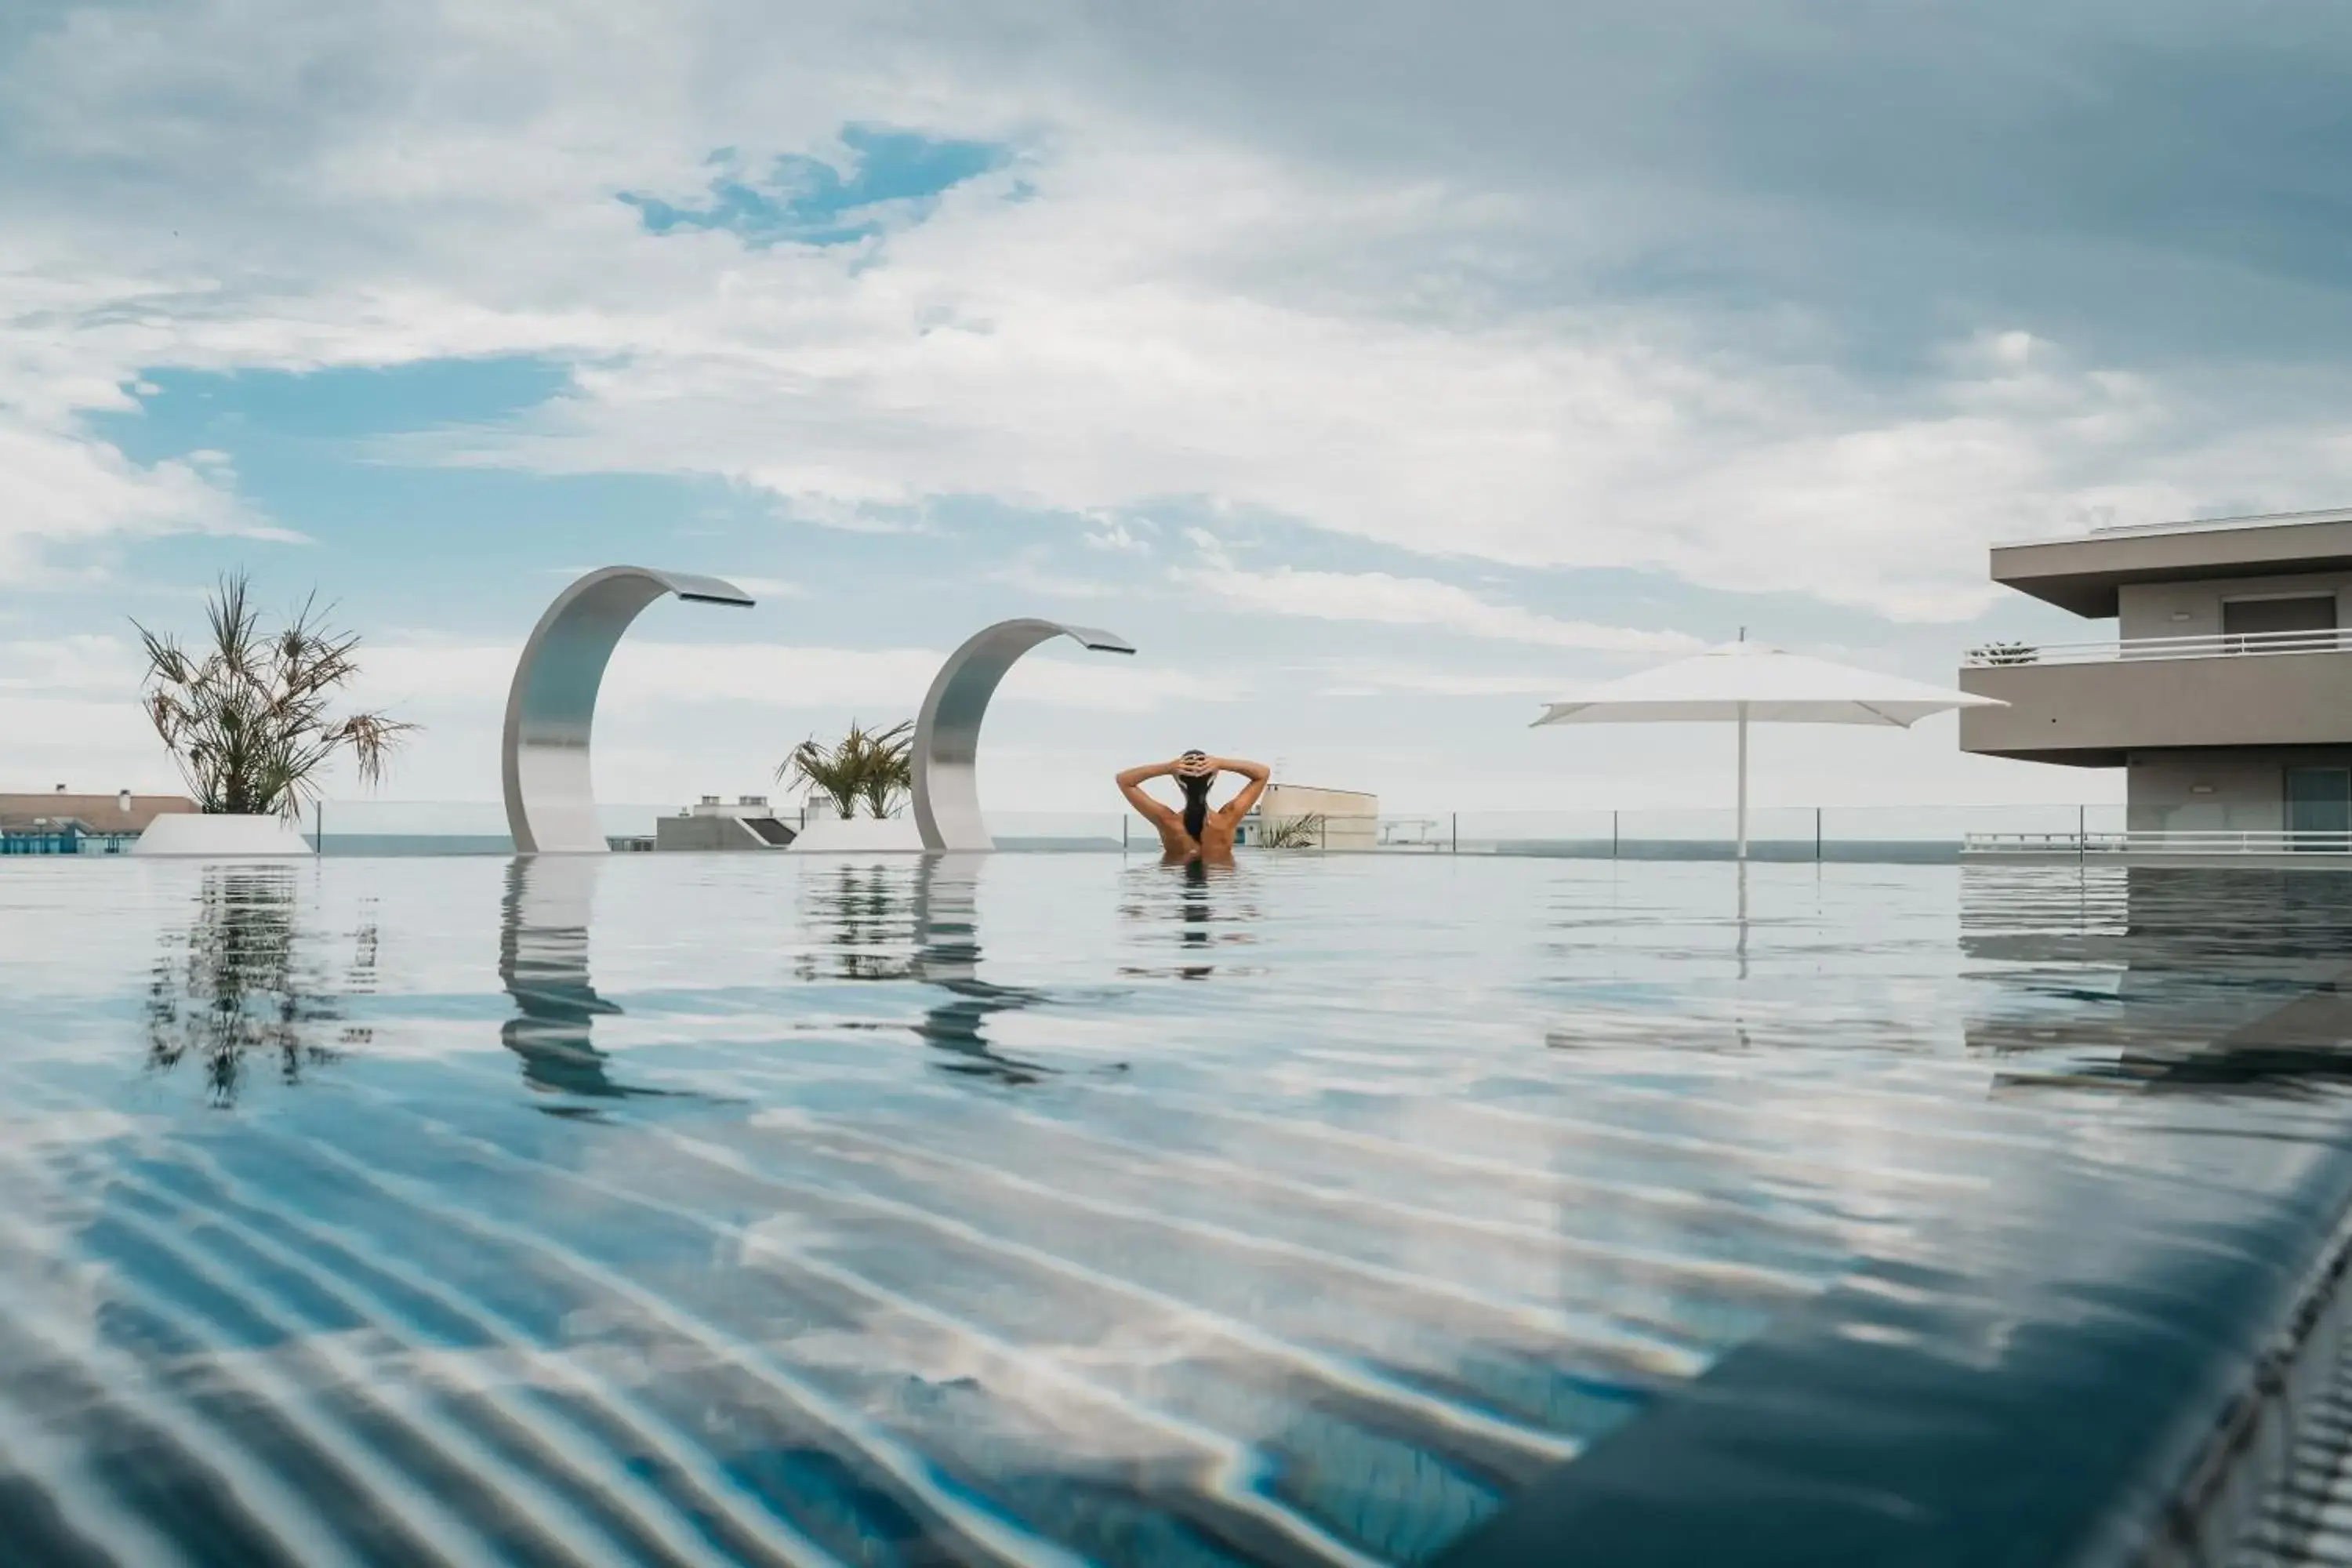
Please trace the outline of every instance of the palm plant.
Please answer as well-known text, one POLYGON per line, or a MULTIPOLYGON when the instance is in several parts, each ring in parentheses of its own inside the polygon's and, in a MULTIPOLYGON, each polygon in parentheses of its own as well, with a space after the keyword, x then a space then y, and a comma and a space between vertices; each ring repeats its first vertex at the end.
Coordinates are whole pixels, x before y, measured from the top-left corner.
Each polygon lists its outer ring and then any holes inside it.
POLYGON ((316 776, 339 752, 350 752, 364 783, 379 782, 390 754, 416 726, 370 710, 334 718, 330 710, 336 690, 357 675, 358 636, 327 626, 312 595, 281 627, 266 629, 249 597, 249 580, 244 574, 224 575, 207 606, 207 643, 196 653, 136 622, 147 663, 142 704, 205 813, 299 816, 304 802, 317 797, 316 776))
POLYGON ((911 789, 912 721, 902 721, 883 731, 867 732, 855 720, 845 736, 827 746, 812 736, 797 745, 774 774, 779 783, 796 778, 832 799, 844 818, 855 817, 861 801, 874 818, 889 817, 911 789))
POLYGON ((1268 820, 1259 842, 1261 847, 1282 849, 1317 847, 1322 843, 1327 821, 1326 814, 1310 813, 1296 816, 1268 820))

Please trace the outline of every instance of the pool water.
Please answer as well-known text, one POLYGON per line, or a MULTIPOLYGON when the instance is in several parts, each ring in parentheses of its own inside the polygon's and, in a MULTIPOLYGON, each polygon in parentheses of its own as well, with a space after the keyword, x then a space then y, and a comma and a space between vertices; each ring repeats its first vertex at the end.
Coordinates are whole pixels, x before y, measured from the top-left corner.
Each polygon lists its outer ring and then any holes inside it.
POLYGON ((1207 875, 1102 854, 857 861, 792 857, 328 860, 285 866, 33 859, 0 876, 0 1542, 38 1563, 1412 1563, 1475 1551, 1515 1510, 1722 1377, 1726 1360, 1796 1323, 1829 1322, 1831 1343, 1901 1338, 1837 1307, 1868 1282, 1904 1279, 1940 1308, 1921 1344, 1955 1378, 2000 1380, 2013 1346, 2106 1312, 2154 1314, 2179 1268, 2332 1180, 2352 1121, 2333 1053, 2352 900, 2331 879, 2061 868, 1624 864, 1469 857, 1263 857, 1207 875))

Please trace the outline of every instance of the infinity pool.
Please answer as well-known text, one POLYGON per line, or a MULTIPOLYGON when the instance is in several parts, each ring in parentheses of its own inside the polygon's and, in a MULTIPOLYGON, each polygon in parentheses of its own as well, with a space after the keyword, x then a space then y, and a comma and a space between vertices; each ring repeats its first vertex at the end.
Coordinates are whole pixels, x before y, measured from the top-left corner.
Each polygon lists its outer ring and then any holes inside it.
POLYGON ((1625 1542, 1717 1544, 1714 1561, 1850 1561, 1821 1531, 1919 1531, 1963 1562, 2049 1562, 2125 1526, 2185 1461, 2352 1193, 2336 978, 2352 953, 2352 896, 2335 878, 2020 868, 1643 865, 1461 857, 1266 857, 1209 877, 1099 854, 860 863, 787 856, 324 861, 277 867, 56 859, 0 870, 0 1561, 47 1563, 974 1563, 1167 1564, 1627 1560, 1625 1542))

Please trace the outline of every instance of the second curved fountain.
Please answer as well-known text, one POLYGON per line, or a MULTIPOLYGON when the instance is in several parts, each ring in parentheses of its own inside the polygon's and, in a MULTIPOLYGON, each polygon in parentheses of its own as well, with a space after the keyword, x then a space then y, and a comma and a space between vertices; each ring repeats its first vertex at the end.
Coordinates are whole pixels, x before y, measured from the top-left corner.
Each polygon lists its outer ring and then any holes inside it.
POLYGON ((1093 651, 1133 656, 1136 648, 1124 638, 1108 631, 1031 617, 999 622, 971 637, 950 656, 932 682, 919 712, 913 749, 912 783, 913 813, 925 850, 986 851, 994 847, 976 795, 976 761, 980 732, 989 702, 1004 675, 1028 651, 1058 637, 1066 637, 1093 651))

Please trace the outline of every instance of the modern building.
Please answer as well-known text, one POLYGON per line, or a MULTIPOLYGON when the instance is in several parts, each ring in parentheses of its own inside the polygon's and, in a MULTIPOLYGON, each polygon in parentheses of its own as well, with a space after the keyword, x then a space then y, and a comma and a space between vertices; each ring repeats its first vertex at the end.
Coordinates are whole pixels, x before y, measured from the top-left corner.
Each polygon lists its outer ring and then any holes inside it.
POLYGON ((677 816, 656 819, 653 848, 661 851, 694 851, 780 849, 791 845, 797 829, 779 819, 765 795, 741 795, 730 804, 715 795, 704 795, 696 805, 681 810, 677 816))
POLYGON ((1992 548, 1992 579, 2089 619, 2116 622, 2112 639, 2059 644, 1995 644, 1969 652, 1959 682, 1966 690, 2000 699, 2009 706, 1962 710, 1958 743, 1967 752, 2077 766, 2126 770, 2128 827, 2135 833, 2352 834, 2352 510, 2107 529, 2075 537, 1992 548))
POLYGON ((1256 805, 1237 828, 1237 845, 1262 845, 1268 835, 1286 824, 1306 823, 1314 827, 1313 848, 1370 849, 1379 844, 1379 798, 1372 794, 1286 784, 1270 784, 1256 805))

